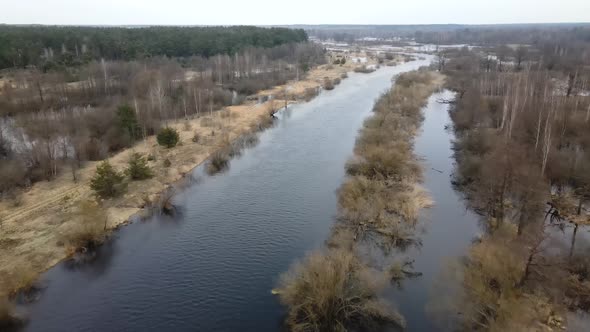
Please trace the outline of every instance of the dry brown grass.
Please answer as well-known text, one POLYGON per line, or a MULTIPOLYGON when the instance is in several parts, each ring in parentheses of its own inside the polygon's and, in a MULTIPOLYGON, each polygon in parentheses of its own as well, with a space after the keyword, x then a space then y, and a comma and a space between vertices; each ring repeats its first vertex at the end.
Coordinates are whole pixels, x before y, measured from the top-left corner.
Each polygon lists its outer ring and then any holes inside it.
POLYGON ((371 272, 348 250, 333 250, 324 253, 316 252, 310 254, 301 262, 296 264, 286 273, 282 276, 278 291, 282 303, 288 307, 287 323, 292 331, 345 331, 351 329, 370 330, 380 325, 393 324, 403 327, 405 322, 402 316, 398 313, 387 303, 378 298, 378 292, 388 283, 383 280, 377 280, 371 272))

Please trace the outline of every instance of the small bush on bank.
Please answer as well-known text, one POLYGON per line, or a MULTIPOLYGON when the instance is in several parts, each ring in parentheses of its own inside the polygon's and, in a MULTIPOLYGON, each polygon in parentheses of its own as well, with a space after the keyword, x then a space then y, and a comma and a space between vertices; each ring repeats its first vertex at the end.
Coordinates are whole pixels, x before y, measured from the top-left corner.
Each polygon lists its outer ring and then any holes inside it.
POLYGON ((394 324, 401 327, 405 325, 404 318, 386 303, 378 298, 378 292, 387 284, 374 279, 373 274, 348 250, 329 250, 325 253, 315 252, 307 256, 304 261, 296 264, 286 273, 281 278, 277 292, 282 303, 288 308, 287 323, 292 331, 340 331, 349 329, 353 327, 359 330, 373 330, 381 325, 394 324))
POLYGON ((256 132, 264 130, 273 126, 274 123, 276 118, 273 115, 261 114, 255 122, 251 123, 250 128, 252 131, 256 132))
POLYGON ((346 73, 342 73, 340 76, 341 79, 345 79, 348 78, 348 74, 345 72, 346 73))
POLYGON ((309 101, 318 95, 318 89, 309 87, 311 88, 306 88, 304 94, 304 99, 307 101, 309 101))
POLYGON ((124 192, 126 188, 126 185, 124 181, 124 176, 115 170, 108 160, 101 163, 97 166, 95 176, 91 179, 90 186, 92 190, 94 190, 95 194, 101 198, 109 198, 117 196, 124 192))
POLYGON ((106 235, 106 230, 107 216, 104 209, 94 202, 90 201, 84 201, 79 204, 75 215, 76 219, 76 223, 69 228, 65 235, 65 241, 70 249, 77 250, 81 248, 85 250, 91 249, 103 241, 106 235))
POLYGON ((171 148, 175 146, 176 146, 179 141, 179 136, 178 132, 174 128, 166 127, 162 129, 161 129, 157 136, 157 141, 160 146, 163 146, 167 148, 171 148))
POLYGON ((206 170, 209 175, 213 175, 223 171, 227 169, 229 165, 229 160, 230 158, 227 152, 223 148, 221 150, 214 152, 211 156, 206 168, 206 170))
POLYGON ((138 153, 133 153, 130 157, 127 170, 124 172, 133 180, 142 180, 147 179, 153 177, 153 173, 150 167, 148 166, 147 161, 142 154, 138 153))
POLYGON ((326 90, 332 90, 334 89, 334 85, 331 79, 327 78, 324 78, 323 88, 326 90))
POLYGON ((171 161, 167 158, 163 161, 163 166, 167 168, 171 166, 172 165, 171 161))
POLYGON ((191 140, 193 141, 191 142, 198 143, 199 143, 200 139, 200 136, 198 132, 194 132, 194 134, 191 140))

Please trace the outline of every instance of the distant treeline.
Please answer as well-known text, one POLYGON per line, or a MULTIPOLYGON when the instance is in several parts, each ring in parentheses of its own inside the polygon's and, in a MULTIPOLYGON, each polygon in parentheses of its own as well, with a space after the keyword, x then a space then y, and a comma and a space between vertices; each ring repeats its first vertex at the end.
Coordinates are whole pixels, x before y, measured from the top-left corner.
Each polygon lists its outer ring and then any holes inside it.
POLYGON ((332 39, 342 42, 351 42, 357 39, 368 37, 387 39, 399 37, 412 39, 421 43, 446 44, 454 44, 491 45, 511 43, 516 44, 541 44, 554 41, 583 42, 590 43, 590 23, 564 23, 562 24, 514 24, 492 25, 459 25, 455 24, 433 25, 342 25, 292 26, 296 28, 303 28, 309 35, 324 39, 332 39))
POLYGON ((109 60, 131 60, 154 56, 182 57, 196 55, 207 57, 219 54, 234 54, 248 47, 268 48, 288 43, 307 41, 307 34, 301 29, 273 28, 265 28, 246 26, 220 27, 80 27, 62 26, 20 26, 0 25, 0 69, 15 67, 24 67, 32 65, 47 69, 57 65, 71 66, 102 58, 109 60))
POLYGON ((590 43, 590 24, 544 24, 532 25, 499 25, 477 26, 472 27, 466 26, 448 30, 417 30, 413 36, 417 42, 439 44, 461 44, 484 45, 511 44, 525 44, 541 46, 546 44, 585 43, 590 43))

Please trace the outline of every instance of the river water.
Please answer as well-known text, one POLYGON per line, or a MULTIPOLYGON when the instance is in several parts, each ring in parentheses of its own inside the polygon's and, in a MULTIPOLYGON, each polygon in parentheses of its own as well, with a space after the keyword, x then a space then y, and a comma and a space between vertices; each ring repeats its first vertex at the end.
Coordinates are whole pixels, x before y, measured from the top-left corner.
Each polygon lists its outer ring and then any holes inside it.
MULTIPOLYGON (((444 330, 448 327, 438 325, 427 308, 438 305, 437 298, 448 293, 448 289, 443 290, 437 289, 441 284, 443 273, 449 266, 449 262, 458 258, 466 253, 473 240, 481 231, 479 225, 480 218, 470 210, 467 211, 465 202, 461 195, 455 191, 451 183, 451 176, 454 170, 454 160, 451 142, 454 136, 451 130, 445 129, 447 125, 452 129, 452 123, 448 111, 450 105, 438 102, 442 100, 451 100, 455 97, 449 90, 434 94, 429 98, 427 106, 423 110, 425 118, 421 131, 416 138, 414 148, 415 154, 423 159, 424 173, 424 187, 429 191, 434 203, 433 207, 424 211, 420 218, 419 225, 423 232, 420 236, 423 245, 411 248, 403 254, 414 261, 414 269, 424 274, 420 277, 403 281, 401 290, 394 291, 391 297, 393 302, 398 304, 399 310, 406 318, 408 331, 435 331, 444 330)), ((447 284, 442 285, 447 288, 455 286, 447 284)))
MULTIPOLYGON (((144 221, 138 221, 118 231, 100 250, 95 262, 79 266, 62 263, 47 272, 41 280, 45 287, 39 300, 28 307, 30 319, 25 331, 280 331, 284 310, 270 292, 282 272, 311 249, 322 246, 330 231, 337 210, 336 191, 345 178, 344 163, 351 157, 357 132, 368 115, 376 98, 389 87, 393 76, 428 64, 432 57, 393 67, 386 67, 370 74, 351 74, 337 89, 323 93, 308 103, 293 106, 279 113, 276 126, 260 134, 260 143, 232 161, 229 171, 215 176, 206 176, 200 167, 192 173, 198 181, 180 192, 175 199, 181 211, 176 217, 156 216, 144 221)), ((390 295, 408 321, 408 331, 437 330, 425 310, 432 294, 432 286, 446 257, 455 257, 462 254, 477 231, 477 217, 467 211, 460 197, 451 187, 450 176, 454 166, 450 147, 452 136, 443 126, 450 123, 446 105, 437 103, 438 98, 452 98, 448 91, 432 96, 425 110, 426 119, 415 145, 416 153, 425 159, 425 186, 431 193, 436 205, 423 214, 423 247, 408 250, 405 255, 416 259, 415 270, 425 273, 422 277, 406 281, 402 290, 390 291, 390 295)))

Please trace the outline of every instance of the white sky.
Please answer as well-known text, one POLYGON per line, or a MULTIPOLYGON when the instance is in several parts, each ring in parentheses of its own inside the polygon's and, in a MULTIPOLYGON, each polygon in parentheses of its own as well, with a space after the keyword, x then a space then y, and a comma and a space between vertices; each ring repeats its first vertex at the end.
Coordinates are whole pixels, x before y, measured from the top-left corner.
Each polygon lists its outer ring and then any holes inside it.
POLYGON ((450 23, 473 24, 517 23, 573 22, 590 22, 590 0, 401 0, 341 0, 337 1, 313 0, 113 0, 0 0, 0 23, 21 24, 130 25, 134 24, 171 25, 229 25, 338 24, 427 24, 450 23))

